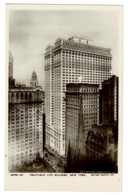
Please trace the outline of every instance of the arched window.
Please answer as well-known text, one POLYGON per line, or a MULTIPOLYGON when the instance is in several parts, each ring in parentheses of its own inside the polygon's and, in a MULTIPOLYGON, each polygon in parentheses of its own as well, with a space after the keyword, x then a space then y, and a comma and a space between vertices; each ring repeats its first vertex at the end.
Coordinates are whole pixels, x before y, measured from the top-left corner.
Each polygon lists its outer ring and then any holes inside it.
POLYGON ((36 99, 39 100, 40 98, 40 90, 37 90, 36 93, 36 99))
POLYGON ((23 99, 23 93, 21 93, 21 99, 23 99))
POLYGON ((28 99, 28 95, 29 94, 25 93, 25 99, 28 99))

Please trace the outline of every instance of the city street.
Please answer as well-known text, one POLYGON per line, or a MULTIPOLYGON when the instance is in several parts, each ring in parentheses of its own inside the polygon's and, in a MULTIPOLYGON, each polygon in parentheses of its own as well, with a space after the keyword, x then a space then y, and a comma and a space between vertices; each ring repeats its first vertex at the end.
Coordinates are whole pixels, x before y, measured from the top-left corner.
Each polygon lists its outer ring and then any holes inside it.
POLYGON ((45 153, 47 153, 48 157, 44 157, 44 159, 48 162, 50 166, 52 166, 56 173, 57 172, 62 172, 60 173, 66 172, 64 170, 65 164, 62 160, 61 158, 60 160, 60 157, 55 155, 52 150, 49 149, 49 150, 45 148, 45 153))

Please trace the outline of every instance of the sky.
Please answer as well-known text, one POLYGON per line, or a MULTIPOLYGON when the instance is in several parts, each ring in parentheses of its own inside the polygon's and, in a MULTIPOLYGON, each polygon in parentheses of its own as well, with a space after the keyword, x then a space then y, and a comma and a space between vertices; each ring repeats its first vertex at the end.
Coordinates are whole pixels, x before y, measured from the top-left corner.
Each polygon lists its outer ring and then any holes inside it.
POLYGON ((60 11, 58 10, 11 10, 9 13, 9 48, 14 58, 14 78, 18 81, 25 84, 29 85, 32 73, 34 70, 36 71, 39 83, 44 88, 45 75, 44 68, 44 57, 45 49, 47 45, 54 45, 56 39, 61 38, 67 39, 73 36, 82 37, 86 39, 93 40, 94 44, 95 45, 107 48, 111 48, 111 52, 113 57, 112 62, 112 73, 118 75, 118 71, 119 61, 118 57, 119 49, 119 29, 119 16, 117 10, 106 10, 98 10, 62 10, 60 11))

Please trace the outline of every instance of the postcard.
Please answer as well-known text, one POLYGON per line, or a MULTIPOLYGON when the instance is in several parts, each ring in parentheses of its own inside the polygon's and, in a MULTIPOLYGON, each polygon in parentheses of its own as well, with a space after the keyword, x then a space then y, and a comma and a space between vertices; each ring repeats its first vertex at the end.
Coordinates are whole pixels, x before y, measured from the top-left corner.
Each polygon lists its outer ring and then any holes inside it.
POLYGON ((100 191, 104 192, 113 191, 121 191, 122 179, 122 83, 123 61, 122 55, 123 33, 123 6, 101 5, 44 5, 6 4, 6 76, 7 74, 6 116, 5 141, 6 141, 5 154, 5 190, 15 190, 70 191, 100 191))

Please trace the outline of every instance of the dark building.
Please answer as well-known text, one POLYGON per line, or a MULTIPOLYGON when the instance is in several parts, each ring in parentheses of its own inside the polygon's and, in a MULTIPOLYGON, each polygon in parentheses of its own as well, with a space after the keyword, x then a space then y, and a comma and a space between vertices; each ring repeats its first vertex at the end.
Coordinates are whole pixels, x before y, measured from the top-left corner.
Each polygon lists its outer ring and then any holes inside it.
POLYGON ((105 172, 103 171, 112 172, 117 172, 118 166, 117 168, 118 150, 118 77, 114 76, 113 75, 110 79, 106 80, 102 83, 102 90, 100 90, 99 95, 99 111, 100 109, 99 116, 99 121, 100 125, 92 125, 92 129, 88 133, 86 144, 87 151, 86 156, 88 163, 88 170, 93 171, 98 171, 105 172))
POLYGON ((110 78, 111 79, 105 80, 102 84, 102 90, 100 90, 100 118, 99 116, 100 120, 100 123, 109 124, 113 123, 114 121, 118 121, 118 77, 115 76, 115 75, 110 78))
POLYGON ((71 84, 67 84, 66 99, 66 154, 67 162, 66 171, 69 172, 80 172, 85 170, 85 164, 86 150, 85 141, 87 138, 88 133, 91 129, 92 124, 93 124, 97 123, 98 119, 98 85, 81 83, 69 83, 71 84))
POLYGON ((117 153, 118 149, 117 146, 117 142, 115 134, 114 129, 118 130, 116 124, 102 124, 100 125, 92 125, 92 129, 88 134, 88 136, 86 142, 86 159, 88 163, 88 171, 105 172, 103 171, 112 172, 117 172, 117 153))

